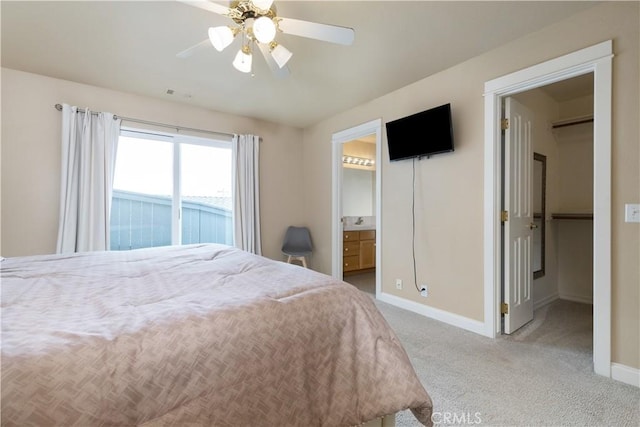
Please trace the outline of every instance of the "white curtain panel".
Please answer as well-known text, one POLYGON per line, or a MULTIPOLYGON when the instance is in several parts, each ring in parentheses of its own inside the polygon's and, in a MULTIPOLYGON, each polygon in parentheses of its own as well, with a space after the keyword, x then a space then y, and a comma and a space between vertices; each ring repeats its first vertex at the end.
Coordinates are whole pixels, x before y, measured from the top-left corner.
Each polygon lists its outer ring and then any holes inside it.
POLYGON ((109 222, 115 161, 121 121, 109 113, 93 113, 88 110, 78 112, 78 107, 63 104, 62 113, 62 155, 60 213, 57 246, 57 253, 66 253, 105 250, 109 250, 109 222))
POLYGON ((233 183, 233 194, 234 202, 233 215, 234 243, 236 247, 249 252, 261 255, 261 244, 259 198, 259 137, 252 135, 234 135, 232 142, 232 156, 235 169, 233 183))

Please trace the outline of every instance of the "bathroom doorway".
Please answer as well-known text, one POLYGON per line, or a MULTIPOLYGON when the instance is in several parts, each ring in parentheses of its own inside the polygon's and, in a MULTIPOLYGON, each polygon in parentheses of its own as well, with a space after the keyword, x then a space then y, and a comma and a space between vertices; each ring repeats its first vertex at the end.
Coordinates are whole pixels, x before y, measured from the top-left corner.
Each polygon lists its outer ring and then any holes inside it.
POLYGON ((380 292, 381 286, 380 259, 381 238, 380 219, 381 170, 377 163, 381 156, 381 120, 378 119, 334 134, 332 139, 333 147, 333 168, 332 181, 333 185, 332 234, 332 275, 337 278, 344 279, 365 291, 376 295, 380 292))
POLYGON ((346 142, 342 144, 342 214, 343 236, 343 280, 357 287, 362 291, 375 295, 376 249, 375 241, 376 231, 375 211, 376 203, 376 134, 371 134, 346 142))

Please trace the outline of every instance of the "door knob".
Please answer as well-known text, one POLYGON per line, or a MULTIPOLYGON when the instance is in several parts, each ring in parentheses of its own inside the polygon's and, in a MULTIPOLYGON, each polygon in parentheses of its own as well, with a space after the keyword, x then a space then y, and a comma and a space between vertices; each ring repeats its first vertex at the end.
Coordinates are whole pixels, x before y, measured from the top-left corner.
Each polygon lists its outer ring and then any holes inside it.
POLYGON ((538 227, 539 226, 534 223, 530 223, 528 226, 528 228, 532 230, 538 228, 538 227))

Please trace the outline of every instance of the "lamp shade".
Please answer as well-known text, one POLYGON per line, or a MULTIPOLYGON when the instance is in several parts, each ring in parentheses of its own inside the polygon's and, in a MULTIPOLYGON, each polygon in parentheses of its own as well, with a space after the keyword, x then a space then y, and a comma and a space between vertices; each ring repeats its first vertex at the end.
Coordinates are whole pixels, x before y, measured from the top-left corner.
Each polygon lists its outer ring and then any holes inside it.
POLYGON ((208 31, 209 39, 211 43, 217 51, 221 51, 231 44, 234 38, 233 31, 229 27, 225 26, 221 26, 217 27, 211 27, 208 31))
POLYGON ((257 40, 261 43, 269 43, 274 40, 276 33, 276 27, 272 19, 266 16, 262 16, 255 20, 253 27, 253 32, 257 40))
POLYGON ((283 68, 292 56, 292 52, 285 48, 281 45, 277 44, 271 51, 271 55, 280 68, 283 68))
POLYGON ((273 2, 273 0, 252 0, 253 5, 259 9, 262 10, 266 11, 270 9, 273 2))
POLYGON ((239 71, 246 73, 251 72, 252 64, 252 56, 248 46, 243 46, 242 50, 239 50, 233 62, 233 66, 239 71))

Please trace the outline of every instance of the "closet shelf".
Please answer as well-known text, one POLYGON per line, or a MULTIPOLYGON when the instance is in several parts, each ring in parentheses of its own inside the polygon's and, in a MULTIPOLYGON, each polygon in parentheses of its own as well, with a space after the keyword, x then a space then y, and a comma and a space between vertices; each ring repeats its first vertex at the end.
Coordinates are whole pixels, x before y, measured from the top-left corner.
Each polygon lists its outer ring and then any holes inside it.
POLYGON ((560 213, 552 213, 551 216, 552 219, 575 220, 593 220, 593 213, 581 213, 564 212, 560 213))

